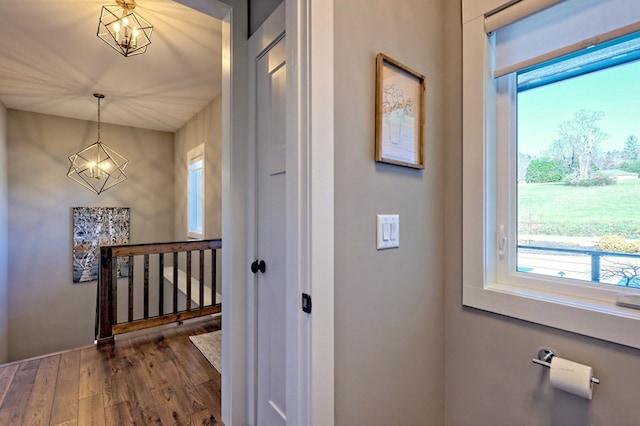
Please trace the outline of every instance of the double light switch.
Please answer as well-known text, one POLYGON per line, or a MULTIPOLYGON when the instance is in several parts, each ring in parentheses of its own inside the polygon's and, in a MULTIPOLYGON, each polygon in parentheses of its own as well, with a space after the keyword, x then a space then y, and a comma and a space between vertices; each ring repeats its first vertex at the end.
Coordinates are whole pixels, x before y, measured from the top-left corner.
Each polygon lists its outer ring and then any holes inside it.
POLYGON ((377 217, 377 250, 399 247, 399 215, 379 215, 377 217))

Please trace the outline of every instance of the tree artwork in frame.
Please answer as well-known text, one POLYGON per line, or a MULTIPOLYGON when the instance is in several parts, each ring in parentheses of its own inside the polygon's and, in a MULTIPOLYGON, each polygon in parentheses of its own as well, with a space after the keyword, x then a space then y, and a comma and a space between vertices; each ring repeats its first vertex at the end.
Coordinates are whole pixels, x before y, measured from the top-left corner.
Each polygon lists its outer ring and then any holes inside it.
POLYGON ((424 111, 425 77, 419 73, 380 52, 376 58, 376 132, 375 161, 420 169, 424 169, 424 111))

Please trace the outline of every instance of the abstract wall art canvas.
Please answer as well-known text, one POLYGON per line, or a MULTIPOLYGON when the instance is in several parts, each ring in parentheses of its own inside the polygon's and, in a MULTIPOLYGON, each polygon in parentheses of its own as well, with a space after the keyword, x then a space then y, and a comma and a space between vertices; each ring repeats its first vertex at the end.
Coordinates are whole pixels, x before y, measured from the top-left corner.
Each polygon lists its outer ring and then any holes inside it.
MULTIPOLYGON (((103 245, 129 244, 130 230, 130 213, 129 208, 119 207, 73 207, 73 283, 79 283, 98 280, 100 254, 99 247, 103 245)), ((128 258, 118 258, 118 277, 126 276, 128 269, 128 258)))

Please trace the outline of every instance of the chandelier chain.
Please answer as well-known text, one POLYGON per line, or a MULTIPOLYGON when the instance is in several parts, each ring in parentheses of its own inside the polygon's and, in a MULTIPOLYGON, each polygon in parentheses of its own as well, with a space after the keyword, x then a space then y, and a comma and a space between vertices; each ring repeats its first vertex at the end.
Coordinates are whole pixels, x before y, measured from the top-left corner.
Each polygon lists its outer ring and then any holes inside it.
POLYGON ((100 143, 101 141, 101 101, 105 96, 101 93, 94 93, 94 97, 97 98, 98 102, 98 113, 97 134, 97 142, 100 143))
POLYGON ((100 98, 98 98, 98 114, 97 133, 97 141, 100 142, 101 140, 101 116, 100 111, 101 113, 100 102, 100 98))

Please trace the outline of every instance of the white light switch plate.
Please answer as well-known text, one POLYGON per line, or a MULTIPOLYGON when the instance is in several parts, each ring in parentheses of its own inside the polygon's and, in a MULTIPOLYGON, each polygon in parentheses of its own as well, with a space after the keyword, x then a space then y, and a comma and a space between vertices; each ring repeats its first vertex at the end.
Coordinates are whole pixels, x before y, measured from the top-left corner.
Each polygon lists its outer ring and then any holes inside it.
POLYGON ((399 247, 399 215, 383 215, 377 214, 377 250, 399 247))

